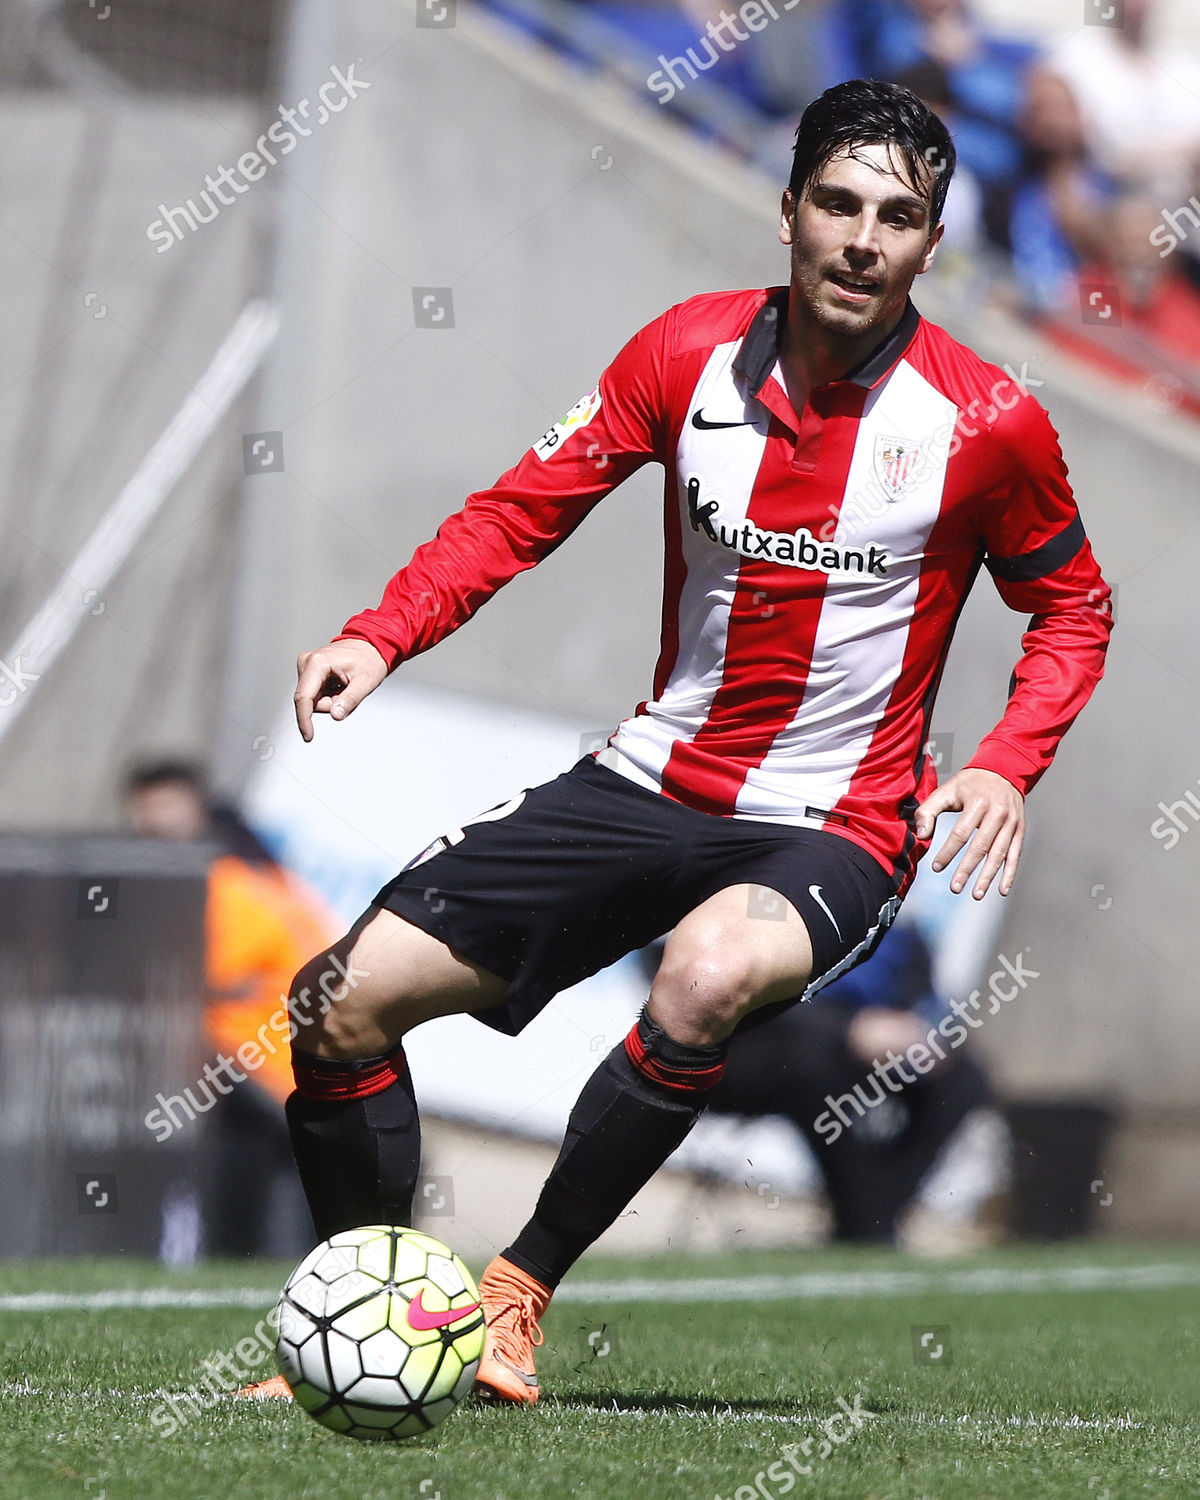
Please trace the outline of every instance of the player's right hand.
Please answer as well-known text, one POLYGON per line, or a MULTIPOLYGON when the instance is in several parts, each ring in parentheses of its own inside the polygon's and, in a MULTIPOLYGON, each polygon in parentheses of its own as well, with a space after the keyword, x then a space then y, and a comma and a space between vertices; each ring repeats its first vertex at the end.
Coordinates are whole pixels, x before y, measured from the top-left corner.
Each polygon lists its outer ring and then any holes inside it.
POLYGON ((336 720, 342 720, 387 677, 389 669, 385 660, 375 647, 363 640, 345 639, 302 654, 297 661, 298 681, 294 702, 298 727, 305 743, 313 739, 312 713, 328 713, 336 720))

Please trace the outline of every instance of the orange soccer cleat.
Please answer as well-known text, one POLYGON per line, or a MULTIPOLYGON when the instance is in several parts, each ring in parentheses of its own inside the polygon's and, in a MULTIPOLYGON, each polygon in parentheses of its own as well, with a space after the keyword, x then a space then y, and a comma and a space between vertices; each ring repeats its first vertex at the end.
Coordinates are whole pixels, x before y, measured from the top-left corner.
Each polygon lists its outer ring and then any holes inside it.
POLYGON ((552 1290, 499 1255, 484 1271, 478 1285, 486 1322, 485 1344, 476 1377, 475 1391, 482 1399, 503 1403, 532 1405, 539 1399, 538 1381, 534 1366, 533 1349, 544 1341, 538 1322, 550 1301, 552 1290))
POLYGON ((282 1375, 276 1375, 260 1382, 250 1384, 238 1390, 235 1394, 238 1398, 261 1399, 280 1399, 293 1400, 293 1395, 290 1387, 282 1375))

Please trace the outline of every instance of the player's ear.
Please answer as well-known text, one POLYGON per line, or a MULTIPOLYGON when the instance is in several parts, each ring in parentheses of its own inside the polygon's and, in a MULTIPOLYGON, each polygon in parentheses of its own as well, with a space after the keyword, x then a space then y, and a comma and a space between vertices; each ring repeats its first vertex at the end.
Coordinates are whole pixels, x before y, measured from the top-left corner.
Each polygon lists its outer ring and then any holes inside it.
POLYGON ((940 220, 929 237, 922 261, 917 274, 922 274, 928 270, 933 263, 937 249, 940 244, 944 234, 945 226, 944 220, 940 220))
POLYGON ((781 218, 779 230, 779 240, 784 245, 790 245, 794 242, 795 234, 794 228, 796 205, 795 198, 790 188, 786 188, 783 193, 781 204, 781 218))

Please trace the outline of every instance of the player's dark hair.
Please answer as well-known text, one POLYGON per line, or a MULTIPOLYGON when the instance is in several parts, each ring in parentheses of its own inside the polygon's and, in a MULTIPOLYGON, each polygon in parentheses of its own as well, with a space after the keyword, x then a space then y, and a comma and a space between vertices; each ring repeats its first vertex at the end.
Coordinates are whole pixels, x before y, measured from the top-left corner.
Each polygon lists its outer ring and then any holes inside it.
POLYGON ((829 88, 806 108, 797 130, 789 188, 797 201, 835 154, 862 146, 881 144, 895 145, 906 164, 912 185, 923 192, 924 170, 931 170, 930 230, 940 219, 956 160, 955 148, 945 124, 911 90, 887 81, 854 79, 829 88))

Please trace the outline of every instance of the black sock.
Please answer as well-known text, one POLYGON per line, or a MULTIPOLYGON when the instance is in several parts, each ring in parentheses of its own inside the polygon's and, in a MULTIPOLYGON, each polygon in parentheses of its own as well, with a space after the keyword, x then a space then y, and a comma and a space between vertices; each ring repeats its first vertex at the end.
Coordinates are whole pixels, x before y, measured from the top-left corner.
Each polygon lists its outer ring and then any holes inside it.
POLYGON ((420 1123, 414 1092, 402 1044, 383 1056, 351 1061, 322 1059, 293 1048, 293 1068, 298 1090, 287 1098, 286 1113, 296 1163, 318 1237, 323 1240, 340 1230, 371 1224, 409 1225, 420 1160, 420 1123))
POLYGON ((728 1042, 710 1046, 690 1046, 673 1041, 644 1011, 625 1041, 612 1050, 586 1084, 570 1116, 563 1146, 538 1199, 534 1215, 503 1255, 547 1286, 554 1287, 583 1251, 606 1230, 684 1138, 704 1108, 724 1066, 728 1042))

